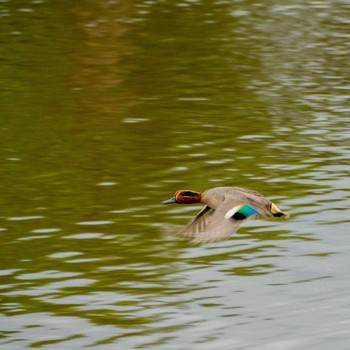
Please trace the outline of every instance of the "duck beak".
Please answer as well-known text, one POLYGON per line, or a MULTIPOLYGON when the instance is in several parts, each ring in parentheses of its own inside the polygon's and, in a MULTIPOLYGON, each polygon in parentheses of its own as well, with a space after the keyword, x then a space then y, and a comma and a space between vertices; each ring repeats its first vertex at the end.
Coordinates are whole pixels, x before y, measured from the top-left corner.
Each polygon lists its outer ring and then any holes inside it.
POLYGON ((176 198, 174 197, 171 198, 167 200, 162 202, 162 204, 170 204, 177 203, 176 198))
POLYGON ((271 206, 270 210, 274 217, 280 217, 284 216, 288 217, 289 216, 288 214, 283 212, 278 208, 276 204, 272 203, 271 202, 271 206))

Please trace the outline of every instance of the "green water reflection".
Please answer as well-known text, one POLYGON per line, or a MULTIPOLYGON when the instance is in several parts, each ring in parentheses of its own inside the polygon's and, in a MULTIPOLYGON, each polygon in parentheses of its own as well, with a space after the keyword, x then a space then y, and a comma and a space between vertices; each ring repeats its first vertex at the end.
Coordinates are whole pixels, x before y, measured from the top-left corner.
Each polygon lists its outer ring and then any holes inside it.
POLYGON ((348 294, 347 271, 349 190, 348 85, 349 67, 348 18, 350 7, 346 1, 285 4, 274 1, 136 1, 29 2, 17 1, 0 1, 1 43, 0 209, 0 267, 2 300, 0 325, 3 330, 1 345, 8 349, 41 348, 145 348, 180 349, 207 347, 211 349, 272 348, 278 343, 281 347, 328 349, 330 345, 342 348, 347 344, 348 294), (187 242, 160 234, 167 225, 184 225, 200 208, 166 207, 160 204, 179 188, 200 190, 223 185, 250 187, 263 193, 292 215, 290 220, 254 221, 245 226, 230 240, 209 246, 193 247, 187 242))

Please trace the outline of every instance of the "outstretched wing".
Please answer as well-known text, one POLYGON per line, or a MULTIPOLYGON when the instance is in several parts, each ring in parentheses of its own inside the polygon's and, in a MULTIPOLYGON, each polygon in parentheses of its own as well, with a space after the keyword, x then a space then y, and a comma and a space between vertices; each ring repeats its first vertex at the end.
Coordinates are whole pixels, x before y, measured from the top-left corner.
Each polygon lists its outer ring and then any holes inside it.
POLYGON ((235 233, 244 221, 249 218, 259 214, 258 209, 241 201, 241 200, 231 196, 227 196, 223 202, 208 219, 208 223, 204 229, 193 239, 193 243, 197 244, 201 244, 218 241, 228 238, 231 234, 235 233))
POLYGON ((192 237, 197 233, 205 231, 205 230, 209 223, 211 218, 215 211, 215 210, 208 206, 205 206, 189 223, 188 225, 179 232, 179 235, 186 237, 192 237))

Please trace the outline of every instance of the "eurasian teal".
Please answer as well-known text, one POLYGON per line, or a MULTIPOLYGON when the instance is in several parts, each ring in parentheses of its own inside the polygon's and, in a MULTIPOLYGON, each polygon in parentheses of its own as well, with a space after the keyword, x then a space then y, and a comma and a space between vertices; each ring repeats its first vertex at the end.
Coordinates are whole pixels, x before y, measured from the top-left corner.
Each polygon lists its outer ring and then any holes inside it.
POLYGON ((194 243, 207 243, 222 240, 229 237, 232 233, 236 232, 244 220, 258 216, 267 217, 279 217, 288 215, 280 210, 275 204, 256 191, 249 189, 237 187, 217 187, 208 190, 202 193, 190 190, 178 190, 172 198, 163 202, 163 204, 170 204, 174 203, 181 204, 202 203, 206 205, 190 222, 179 234, 186 237, 192 238, 194 243))

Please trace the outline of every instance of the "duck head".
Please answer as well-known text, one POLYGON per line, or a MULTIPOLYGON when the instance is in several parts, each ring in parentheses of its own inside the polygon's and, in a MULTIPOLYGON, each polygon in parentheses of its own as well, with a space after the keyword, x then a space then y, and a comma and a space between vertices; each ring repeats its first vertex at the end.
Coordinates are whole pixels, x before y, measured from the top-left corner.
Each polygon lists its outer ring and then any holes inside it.
POLYGON ((172 204, 174 203, 181 204, 201 203, 202 193, 190 190, 177 190, 173 197, 168 200, 161 202, 164 204, 172 204))

